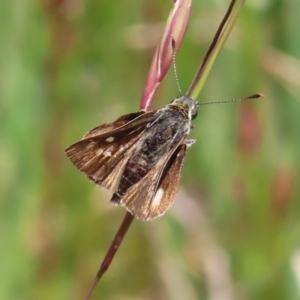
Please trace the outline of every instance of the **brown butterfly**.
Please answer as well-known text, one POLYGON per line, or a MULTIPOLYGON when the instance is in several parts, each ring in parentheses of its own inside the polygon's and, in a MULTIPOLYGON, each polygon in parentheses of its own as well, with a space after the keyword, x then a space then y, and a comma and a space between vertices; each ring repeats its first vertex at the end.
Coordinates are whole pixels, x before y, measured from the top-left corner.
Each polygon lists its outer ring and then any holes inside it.
POLYGON ((186 138, 192 128, 191 121, 197 116, 198 102, 191 99, 186 96, 181 96, 160 110, 147 112, 141 111, 122 116, 112 123, 102 125, 91 130, 78 142, 68 147, 65 151, 73 164, 96 184, 114 192, 110 202, 116 205, 122 205, 138 219, 143 221, 150 220, 164 214, 173 202, 178 189, 187 148, 196 141, 186 138))

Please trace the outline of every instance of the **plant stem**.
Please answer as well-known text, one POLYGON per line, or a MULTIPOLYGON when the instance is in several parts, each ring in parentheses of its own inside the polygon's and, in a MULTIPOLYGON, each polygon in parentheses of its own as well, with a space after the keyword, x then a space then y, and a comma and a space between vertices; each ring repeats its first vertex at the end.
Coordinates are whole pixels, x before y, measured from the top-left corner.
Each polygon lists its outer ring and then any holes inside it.
POLYGON ((196 99, 198 96, 216 59, 220 51, 224 45, 236 21, 245 2, 245 0, 232 0, 228 9, 219 27, 209 48, 202 63, 199 68, 193 81, 186 95, 194 99, 196 99))
POLYGON ((104 259, 94 280, 84 300, 88 300, 97 284, 100 279, 106 271, 110 265, 112 260, 114 257, 126 233, 134 218, 134 217, 131 213, 127 212, 119 229, 115 236, 115 237, 104 259))

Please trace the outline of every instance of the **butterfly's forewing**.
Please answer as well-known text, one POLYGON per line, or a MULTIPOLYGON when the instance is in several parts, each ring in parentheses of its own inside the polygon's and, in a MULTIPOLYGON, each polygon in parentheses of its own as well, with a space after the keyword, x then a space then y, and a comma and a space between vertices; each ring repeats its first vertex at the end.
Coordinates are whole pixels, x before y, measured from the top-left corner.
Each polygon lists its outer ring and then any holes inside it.
MULTIPOLYGON (((127 125, 127 128, 130 122, 137 121, 138 117, 140 117, 139 119, 142 123, 143 125, 144 119, 140 116, 146 113, 142 110, 137 112, 124 115, 120 117, 115 121, 111 123, 107 124, 103 124, 99 126, 94 128, 88 132, 84 135, 83 139, 95 137, 102 135, 108 132, 111 132, 116 129, 120 129, 122 126, 127 125)), ((140 122, 133 124, 135 126, 141 123, 138 123, 140 122)))
POLYGON ((130 212, 134 214, 137 219, 144 220, 150 220, 163 214, 173 203, 179 184, 187 146, 185 144, 178 146, 176 150, 165 158, 160 160, 158 164, 139 182, 127 190, 120 202, 120 204, 124 205, 130 212))
POLYGON ((120 175, 125 166, 126 162, 132 154, 136 142, 144 132, 147 124, 153 119, 155 112, 140 112, 124 116, 112 123, 103 125, 96 128, 87 133, 82 140, 70 146, 66 149, 66 153, 75 166, 93 181, 97 184, 108 189, 114 189, 117 185, 120 175), (117 123, 120 127, 115 127, 117 123))

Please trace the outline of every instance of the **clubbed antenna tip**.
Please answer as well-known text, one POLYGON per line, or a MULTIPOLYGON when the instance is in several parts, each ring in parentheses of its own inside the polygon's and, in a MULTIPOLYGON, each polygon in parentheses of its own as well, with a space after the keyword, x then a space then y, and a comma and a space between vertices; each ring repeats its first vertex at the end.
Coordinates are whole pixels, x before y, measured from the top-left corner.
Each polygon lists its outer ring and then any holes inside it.
POLYGON ((246 100, 248 100, 260 98, 265 98, 263 94, 258 93, 256 94, 255 94, 248 96, 232 100, 226 101, 209 102, 199 103, 199 105, 218 104, 222 104, 226 103, 239 102, 246 100))

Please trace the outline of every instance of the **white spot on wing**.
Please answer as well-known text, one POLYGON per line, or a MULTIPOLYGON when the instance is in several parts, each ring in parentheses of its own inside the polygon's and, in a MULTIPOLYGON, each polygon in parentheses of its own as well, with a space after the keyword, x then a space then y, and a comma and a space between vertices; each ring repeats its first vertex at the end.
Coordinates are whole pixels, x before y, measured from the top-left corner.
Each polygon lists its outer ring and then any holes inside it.
POLYGON ((159 188, 156 193, 152 201, 151 206, 156 207, 160 205, 162 199, 164 194, 164 190, 161 188, 159 188))
POLYGON ((106 142, 110 142, 109 143, 114 141, 114 137, 108 137, 106 140, 106 142))

